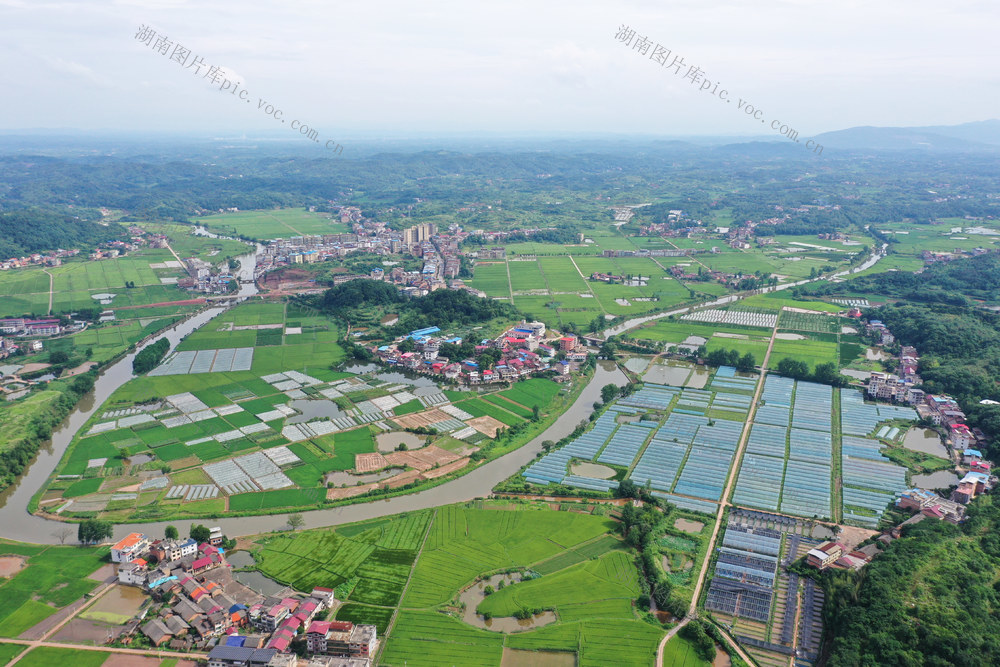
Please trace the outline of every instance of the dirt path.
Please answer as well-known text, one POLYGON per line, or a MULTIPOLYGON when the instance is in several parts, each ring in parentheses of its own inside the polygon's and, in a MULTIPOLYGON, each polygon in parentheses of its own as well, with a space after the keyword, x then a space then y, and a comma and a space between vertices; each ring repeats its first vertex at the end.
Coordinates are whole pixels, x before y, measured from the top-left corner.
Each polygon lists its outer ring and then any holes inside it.
POLYGON ((385 639, 391 635, 400 612, 402 608, 402 602, 407 592, 416 568, 416 564, 419 560, 437 515, 437 510, 435 509, 429 522, 420 546, 413 562, 414 564, 411 568, 403 589, 399 598, 399 602, 395 608, 389 623, 380 643, 373 661, 374 664, 378 664, 385 646, 385 639))
POLYGON ((172 248, 169 243, 165 243, 167 248, 175 258, 182 266, 186 266, 185 264, 178 254, 172 248))
POLYGON ((270 217, 299 236, 307 236, 301 232, 293 227, 285 221, 282 220, 270 213, 268 213, 268 217, 270 217))
POLYGON ((54 293, 54 277, 47 269, 43 269, 43 272, 50 277, 49 296, 48 308, 47 315, 52 313, 54 293))
POLYGON ((593 290, 588 279, 579 268, 572 255, 568 255, 571 261, 586 285, 588 290, 604 314, 608 314, 606 309, 604 307, 599 298, 593 290))
MULTIPOLYGON (((110 578, 104 581, 103 586, 91 597, 80 602, 74 603, 78 606, 36 640, 26 640, 23 642, 26 646, 25 650, 9 662, 8 665, 13 665, 23 658, 29 651, 37 647, 50 644, 47 640, 54 635, 68 623, 75 618, 85 609, 91 606, 118 584, 115 578, 110 578)), ((51 644, 57 646, 66 646, 63 644, 51 644)), ((77 645, 73 648, 79 648, 77 645)))

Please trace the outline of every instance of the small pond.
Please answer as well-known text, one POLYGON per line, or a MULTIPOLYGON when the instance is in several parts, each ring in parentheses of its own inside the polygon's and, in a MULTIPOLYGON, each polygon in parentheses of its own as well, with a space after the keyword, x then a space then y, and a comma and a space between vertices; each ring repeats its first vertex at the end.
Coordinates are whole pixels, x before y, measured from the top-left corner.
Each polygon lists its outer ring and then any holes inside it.
POLYGON ((424 446, 424 439, 415 434, 404 432, 389 432, 379 434, 375 436, 378 451, 383 452, 390 452, 395 451, 400 444, 405 444, 408 449, 416 449, 424 446))
POLYGON ((914 486, 922 488, 933 489, 946 488, 953 485, 957 485, 959 481, 958 476, 953 472, 949 470, 943 470, 932 473, 912 476, 912 482, 914 486))
POLYGON ((483 591, 486 585, 493 586, 495 590, 502 580, 506 587, 521 581, 520 574, 498 574, 477 582, 464 590, 459 595, 460 602, 465 603, 465 608, 463 620, 473 626, 498 632, 509 633, 533 629, 554 623, 557 619, 554 613, 549 610, 536 615, 529 619, 519 619, 512 617, 496 617, 486 620, 475 610, 485 597, 483 591))
POLYGON ((936 431, 926 428, 910 428, 906 433, 903 440, 903 446, 908 449, 945 458, 948 458, 948 451, 941 441, 941 437, 936 431))
POLYGON ((694 367, 693 365, 681 362, 672 362, 670 363, 661 363, 651 366, 646 372, 643 377, 643 381, 659 384, 663 384, 675 386, 683 386, 694 367))
POLYGON ((304 423, 314 419, 328 419, 333 420, 345 416, 345 414, 336 403, 328 399, 298 399, 289 401, 288 405, 292 408, 301 413, 291 417, 286 420, 286 424, 293 424, 304 423))

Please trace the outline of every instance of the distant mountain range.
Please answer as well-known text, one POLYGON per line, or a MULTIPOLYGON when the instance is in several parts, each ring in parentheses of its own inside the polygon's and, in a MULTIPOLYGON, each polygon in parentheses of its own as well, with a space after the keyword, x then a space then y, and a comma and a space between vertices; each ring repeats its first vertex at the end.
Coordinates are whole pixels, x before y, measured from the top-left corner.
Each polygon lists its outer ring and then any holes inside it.
POLYGON ((904 127, 884 127, 862 126, 820 134, 812 139, 826 148, 860 150, 921 150, 931 152, 1000 152, 1000 120, 993 119, 948 126, 904 127))

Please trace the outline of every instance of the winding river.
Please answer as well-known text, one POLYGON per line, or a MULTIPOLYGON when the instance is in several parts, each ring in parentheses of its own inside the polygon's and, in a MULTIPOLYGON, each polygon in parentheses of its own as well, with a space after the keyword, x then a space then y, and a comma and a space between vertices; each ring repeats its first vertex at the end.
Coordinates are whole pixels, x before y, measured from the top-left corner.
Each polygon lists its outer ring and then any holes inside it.
MULTIPOLYGON (((502 457, 482 465, 459 478, 426 490, 394 498, 303 513, 306 528, 313 528, 337 525, 465 501, 484 496, 498 483, 512 475, 536 456, 545 440, 557 441, 566 436, 593 411, 593 404, 600 399, 600 388, 610 383, 622 386, 628 382, 627 377, 614 363, 602 362, 581 394, 560 419, 526 445, 502 457)), ((132 378, 133 352, 101 372, 92 392, 83 398, 74 410, 53 433, 52 439, 41 448, 38 455, 18 481, 0 493, 0 536, 16 541, 46 544, 59 544, 58 530, 66 528, 66 523, 30 514, 26 509, 32 497, 43 486, 77 432, 114 391, 132 378)), ((188 523, 207 523, 220 526, 229 537, 247 536, 287 528, 287 515, 280 514, 252 517, 171 521, 115 525, 113 540, 118 540, 134 530, 159 536, 167 524, 175 524, 186 535, 188 523)), ((175 325, 155 338, 167 337, 172 349, 186 336, 226 310, 232 304, 258 293, 252 280, 256 267, 256 255, 252 253, 240 257, 240 291, 236 297, 220 306, 207 309, 175 325)), ((604 335, 617 334, 644 322, 691 310, 686 308, 631 320, 606 331, 604 335)), ((884 249, 848 272, 854 273, 872 266, 884 256, 884 249)), ((745 297, 735 294, 698 306, 710 307, 736 301, 745 297)), ((760 291, 783 289, 810 282, 805 280, 760 291)), ((834 276, 846 275, 847 270, 834 276)))

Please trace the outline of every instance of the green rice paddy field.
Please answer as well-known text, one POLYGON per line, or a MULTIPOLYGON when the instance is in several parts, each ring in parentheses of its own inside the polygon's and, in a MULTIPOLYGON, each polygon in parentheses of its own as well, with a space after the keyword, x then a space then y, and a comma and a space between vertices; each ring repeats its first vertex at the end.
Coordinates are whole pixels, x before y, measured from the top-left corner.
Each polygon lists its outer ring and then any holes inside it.
POLYGON ((90 578, 104 563, 104 559, 108 552, 107 548, 50 547, 2 541, 0 545, 0 555, 10 555, 21 556, 27 559, 26 566, 11 578, 0 581, 0 637, 15 637, 94 589, 101 582, 90 578))
POLYGON ((309 212, 303 208, 290 208, 286 209, 243 211, 201 217, 194 221, 215 232, 225 234, 236 234, 261 241, 278 238, 288 238, 306 235, 346 233, 350 230, 347 225, 331 219, 329 214, 309 212))
POLYGON ((663 630, 639 620, 631 604, 639 592, 634 557, 611 533, 615 523, 602 515, 554 511, 546 505, 480 501, 401 515, 337 528, 262 538, 255 553, 260 571, 302 591, 316 585, 343 586, 348 602, 337 611, 337 618, 376 624, 380 632, 389 631, 379 665, 467 665, 500 666, 504 648, 577 653, 577 664, 649 665, 663 630), (524 606, 555 608, 558 623, 530 631, 507 635, 465 624, 453 606, 459 592, 484 574, 529 567, 544 574, 539 578, 512 584, 490 597, 480 606, 500 617, 524 606))

